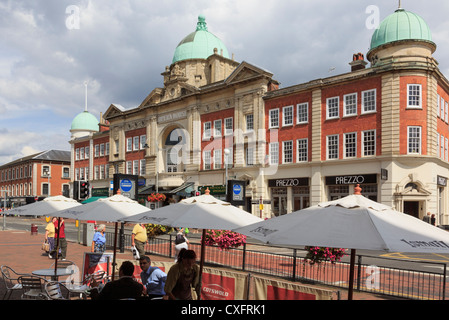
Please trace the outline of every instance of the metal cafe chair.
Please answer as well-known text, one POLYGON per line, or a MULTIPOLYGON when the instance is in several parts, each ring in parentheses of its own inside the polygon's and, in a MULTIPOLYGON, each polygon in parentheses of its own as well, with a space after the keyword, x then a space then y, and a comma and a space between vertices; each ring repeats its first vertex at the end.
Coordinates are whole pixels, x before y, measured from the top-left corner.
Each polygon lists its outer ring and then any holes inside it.
POLYGON ((2 264, 1 268, 2 278, 5 285, 6 291, 3 297, 3 300, 9 300, 14 291, 18 291, 22 290, 22 286, 18 281, 18 279, 21 274, 15 272, 12 268, 2 264))
POLYGON ((45 283, 45 291, 47 296, 49 300, 68 300, 70 295, 70 290, 63 284, 59 282, 55 281, 50 281, 45 283))
POLYGON ((44 284, 46 281, 45 279, 35 276, 27 275, 23 275, 18 278, 18 282, 22 285, 22 294, 21 299, 46 299, 48 298, 44 289, 44 284))

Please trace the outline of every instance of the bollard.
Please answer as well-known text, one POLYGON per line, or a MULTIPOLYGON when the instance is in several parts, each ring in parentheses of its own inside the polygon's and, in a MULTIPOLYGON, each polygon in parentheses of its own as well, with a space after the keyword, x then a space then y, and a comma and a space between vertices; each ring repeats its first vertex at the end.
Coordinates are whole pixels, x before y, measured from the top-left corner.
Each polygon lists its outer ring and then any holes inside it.
POLYGON ((34 224, 31 224, 31 235, 37 235, 38 233, 38 226, 34 224))

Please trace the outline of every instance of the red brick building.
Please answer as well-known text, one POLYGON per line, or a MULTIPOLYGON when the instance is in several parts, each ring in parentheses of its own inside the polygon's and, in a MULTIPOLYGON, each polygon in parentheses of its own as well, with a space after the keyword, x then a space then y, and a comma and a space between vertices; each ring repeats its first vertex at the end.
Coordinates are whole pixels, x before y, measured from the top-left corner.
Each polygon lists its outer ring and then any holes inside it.
POLYGON ((0 166, 0 194, 1 202, 0 206, 4 205, 3 201, 6 193, 7 201, 7 206, 14 206, 34 202, 36 198, 60 195, 69 196, 70 186, 70 151, 50 150, 20 158, 0 166))

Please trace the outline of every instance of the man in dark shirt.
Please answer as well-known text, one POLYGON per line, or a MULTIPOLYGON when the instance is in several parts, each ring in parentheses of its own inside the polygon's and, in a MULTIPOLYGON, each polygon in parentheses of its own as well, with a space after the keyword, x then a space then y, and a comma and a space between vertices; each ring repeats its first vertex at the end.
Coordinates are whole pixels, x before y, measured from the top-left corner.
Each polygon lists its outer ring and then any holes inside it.
POLYGON ((90 295, 93 300, 106 300, 129 299, 137 299, 141 297, 143 292, 143 285, 133 279, 134 267, 133 263, 129 261, 124 261, 119 269, 119 279, 111 282, 108 282, 100 292, 98 290, 98 283, 92 283, 93 288, 90 295))

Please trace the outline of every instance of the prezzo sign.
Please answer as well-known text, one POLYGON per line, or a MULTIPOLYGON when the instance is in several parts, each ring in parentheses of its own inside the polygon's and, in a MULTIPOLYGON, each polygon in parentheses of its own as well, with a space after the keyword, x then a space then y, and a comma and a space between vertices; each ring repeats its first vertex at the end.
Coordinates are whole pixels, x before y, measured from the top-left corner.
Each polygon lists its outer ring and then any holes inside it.
POLYGON ((309 178, 287 178, 283 179, 272 179, 268 180, 268 186, 271 187, 287 187, 304 186, 308 186, 309 184, 309 178))
POLYGON ((377 183, 377 174, 369 174, 367 175, 354 175, 334 176, 326 177, 326 185, 345 185, 369 183, 377 183))

